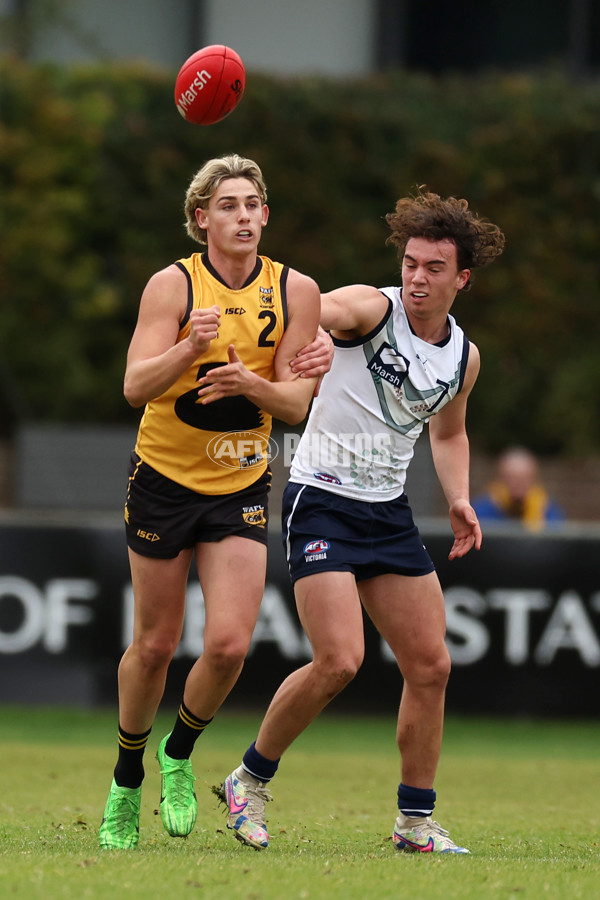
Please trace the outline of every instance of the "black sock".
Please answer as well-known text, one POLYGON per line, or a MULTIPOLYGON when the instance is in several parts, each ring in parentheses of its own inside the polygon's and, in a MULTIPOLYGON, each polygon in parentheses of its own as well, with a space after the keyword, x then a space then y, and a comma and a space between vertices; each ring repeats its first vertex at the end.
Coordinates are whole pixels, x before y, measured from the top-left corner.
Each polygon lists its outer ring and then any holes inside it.
POLYGON ((124 731, 119 725, 118 733, 119 747, 119 754, 114 773, 115 782, 122 787, 136 788, 140 786, 144 777, 143 756, 151 729, 142 734, 131 734, 124 731))
POLYGON ((182 702, 180 706, 177 719, 165 746, 165 753, 173 759, 188 759, 192 752, 196 740, 212 720, 202 720, 193 715, 182 702))

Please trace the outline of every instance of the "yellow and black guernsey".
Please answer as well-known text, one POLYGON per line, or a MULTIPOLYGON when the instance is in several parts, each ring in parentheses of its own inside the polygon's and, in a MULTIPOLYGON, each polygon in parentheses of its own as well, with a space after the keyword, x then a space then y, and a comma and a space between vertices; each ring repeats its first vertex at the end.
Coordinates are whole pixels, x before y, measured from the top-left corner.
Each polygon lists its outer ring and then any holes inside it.
POLYGON ((274 356, 287 325, 286 285, 289 268, 259 255, 254 271, 240 290, 230 290, 211 265, 206 254, 197 253, 175 263, 186 275, 188 286, 187 311, 180 325, 178 343, 188 337, 190 330, 189 319, 191 310, 219 306, 221 314, 218 338, 212 341, 207 351, 164 393, 147 404, 139 428, 136 450, 141 460, 166 477, 196 492, 213 495, 241 490, 255 482, 268 466, 268 445, 273 417, 243 396, 226 398, 204 405, 199 401, 197 380, 210 370, 229 363, 227 347, 233 343, 238 356, 249 370, 268 380, 274 380, 274 356))

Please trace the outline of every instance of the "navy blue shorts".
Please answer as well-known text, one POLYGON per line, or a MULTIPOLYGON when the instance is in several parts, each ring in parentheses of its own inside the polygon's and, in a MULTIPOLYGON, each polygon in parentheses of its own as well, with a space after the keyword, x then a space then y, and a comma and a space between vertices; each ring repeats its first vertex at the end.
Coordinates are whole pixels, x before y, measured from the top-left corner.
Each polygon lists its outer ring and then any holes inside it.
POLYGON ((411 576, 420 576, 431 573, 435 568, 416 527, 406 495, 390 501, 372 503, 346 498, 320 488, 289 482, 284 491, 282 507, 282 535, 292 582, 311 574, 329 571, 345 571, 353 573, 358 581, 389 573, 411 576))

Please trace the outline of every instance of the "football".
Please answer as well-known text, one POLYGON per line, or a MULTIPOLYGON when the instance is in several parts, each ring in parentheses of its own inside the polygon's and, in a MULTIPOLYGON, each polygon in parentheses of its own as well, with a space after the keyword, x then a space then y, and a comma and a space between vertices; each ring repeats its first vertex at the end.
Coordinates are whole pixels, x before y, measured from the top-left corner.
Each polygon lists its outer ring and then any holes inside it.
POLYGON ((177 108, 182 117, 191 123, 199 125, 210 125, 220 121, 230 114, 240 101, 245 87, 245 68, 240 56, 232 49, 223 45, 210 45, 199 50, 190 56, 183 64, 177 76, 174 95, 177 108))

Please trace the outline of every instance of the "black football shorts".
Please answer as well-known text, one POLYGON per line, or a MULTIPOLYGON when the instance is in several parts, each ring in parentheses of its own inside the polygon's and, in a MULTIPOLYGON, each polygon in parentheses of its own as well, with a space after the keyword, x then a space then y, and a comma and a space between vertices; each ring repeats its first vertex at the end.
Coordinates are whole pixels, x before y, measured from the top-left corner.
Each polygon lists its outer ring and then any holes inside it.
POLYGON ((182 486, 154 470, 133 453, 131 459, 125 513, 127 544, 134 551, 144 556, 160 558, 174 558, 184 549, 194 547, 197 543, 218 541, 229 535, 237 535, 266 544, 268 535, 268 495, 271 484, 271 474, 268 469, 255 483, 240 491, 218 495, 201 494, 182 486))

